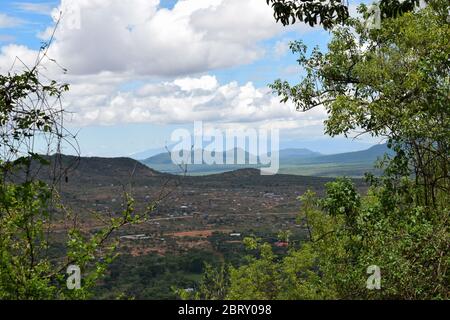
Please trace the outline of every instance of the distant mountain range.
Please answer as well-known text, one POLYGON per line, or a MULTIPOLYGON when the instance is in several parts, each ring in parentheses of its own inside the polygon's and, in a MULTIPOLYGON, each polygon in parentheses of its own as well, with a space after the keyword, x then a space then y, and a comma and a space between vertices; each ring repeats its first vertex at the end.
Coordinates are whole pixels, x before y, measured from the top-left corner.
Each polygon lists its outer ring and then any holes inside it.
MULTIPOLYGON (((51 164, 50 166, 42 166, 36 163, 32 168, 31 174, 45 180, 52 180, 56 171, 62 180, 68 179, 79 186, 86 184, 119 184, 125 181, 134 181, 139 183, 158 177, 184 173, 180 167, 172 163, 171 156, 167 151, 140 161, 124 157, 120 158, 78 157, 63 155, 47 157, 51 164)), ((385 144, 373 146, 366 150, 329 155, 325 155, 306 149, 297 149, 293 148, 280 150, 279 155, 280 167, 278 173, 288 175, 323 177, 334 177, 338 176, 361 177, 367 172, 380 173, 374 167, 375 161, 386 154, 394 154, 385 144)), ((186 167, 188 175, 201 175, 218 174, 233 171, 238 175, 248 172, 258 172, 261 165, 248 164, 242 165, 209 165, 205 163, 197 165, 190 165, 186 167)), ((19 171, 11 178, 22 180, 24 177, 23 172, 19 171)), ((215 156, 225 158, 225 154, 220 152, 215 156)), ((248 152, 244 152, 244 156, 248 160, 250 156, 248 152)))
POLYGON ((167 152, 167 149, 165 148, 158 148, 154 149, 150 149, 132 154, 128 156, 130 158, 136 160, 144 160, 154 156, 157 155, 167 152))
MULTIPOLYGON (((324 155, 307 149, 298 149, 294 148, 279 150, 280 173, 319 176, 334 176, 345 175, 358 177, 363 175, 367 172, 371 172, 376 173, 377 171, 374 167, 376 160, 383 157, 385 153, 392 153, 385 144, 379 144, 365 150, 328 155, 324 155)), ((220 165, 222 164, 209 165, 203 162, 203 164, 189 164, 181 168, 173 163, 169 152, 164 152, 140 161, 144 164, 158 171, 175 174, 182 173, 185 168, 189 174, 200 175, 218 173, 246 168, 260 168, 261 165, 250 164, 240 165, 220 165)), ((214 157, 225 159, 225 153, 219 152, 214 157)), ((248 152, 240 151, 244 153, 247 163, 250 156, 248 152)), ((189 151, 183 153, 184 159, 188 160, 189 151)), ((193 159, 194 151, 191 151, 191 159, 193 159)), ((239 150, 235 149, 235 160, 237 151, 239 150)))
MULTIPOLYGON (((314 157, 308 158, 302 158, 302 163, 340 163, 344 164, 351 163, 368 163, 373 164, 378 158, 383 157, 385 153, 392 154, 392 150, 388 149, 386 144, 381 144, 372 146, 368 149, 360 151, 350 152, 328 155, 322 155, 314 157)), ((291 158, 285 160, 293 160, 292 156, 291 158)))
POLYGON ((279 151, 280 159, 288 160, 289 159, 299 159, 299 158, 303 159, 307 159, 322 156, 322 154, 321 153, 312 151, 308 149, 304 148, 296 149, 298 148, 291 148, 287 149, 283 149, 279 151))

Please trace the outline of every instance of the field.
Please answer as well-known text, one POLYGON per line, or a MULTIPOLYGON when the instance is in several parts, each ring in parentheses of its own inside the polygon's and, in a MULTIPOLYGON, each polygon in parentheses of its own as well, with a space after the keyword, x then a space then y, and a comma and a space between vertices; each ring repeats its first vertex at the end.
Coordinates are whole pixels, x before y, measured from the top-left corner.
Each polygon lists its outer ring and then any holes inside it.
POLYGON ((376 173, 380 173, 380 171, 373 168, 373 165, 368 165, 368 163, 353 163, 349 164, 337 163, 318 163, 316 164, 309 164, 287 165, 281 166, 279 173, 284 174, 302 175, 309 176, 334 177, 343 176, 358 178, 362 178, 366 172, 376 173))
MULTIPOLYGON (((224 262, 236 265, 241 264, 246 254, 242 241, 245 236, 256 236, 274 244, 280 231, 290 230, 292 234, 291 241, 297 243, 305 236, 305 230, 299 226, 296 220, 300 207, 299 196, 309 189, 320 195, 324 192, 324 184, 332 179, 327 178, 280 174, 272 176, 262 176, 257 169, 245 169, 219 174, 200 176, 178 176, 159 173, 131 159, 80 158, 64 157, 61 162, 65 165, 76 161, 58 185, 63 202, 71 210, 86 233, 94 232, 103 226, 102 217, 118 215, 123 208, 125 192, 134 198, 137 213, 141 213, 150 205, 158 201, 156 208, 145 223, 131 227, 126 227, 113 236, 120 237, 120 257, 115 263, 100 289, 99 296, 110 297, 113 292, 125 292, 134 298, 175 298, 172 286, 196 286, 205 262, 216 264, 224 262), (161 268, 151 274, 146 268, 153 268, 149 263, 157 263, 161 268), (147 286, 137 286, 142 282, 150 283, 160 289, 152 290, 147 286), (119 275, 128 281, 118 280, 119 275)), ((55 228, 54 238, 61 248, 64 239, 63 235, 69 225, 62 219, 55 228)), ((354 179, 359 189, 364 189, 365 185, 362 180, 354 179)), ((43 178, 50 172, 38 171, 43 178)))

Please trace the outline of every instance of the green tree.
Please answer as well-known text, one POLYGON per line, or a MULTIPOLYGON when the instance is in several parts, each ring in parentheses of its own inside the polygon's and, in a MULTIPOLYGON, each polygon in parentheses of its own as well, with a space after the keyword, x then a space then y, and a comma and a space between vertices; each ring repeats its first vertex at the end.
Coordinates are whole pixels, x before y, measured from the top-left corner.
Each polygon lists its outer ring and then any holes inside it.
MULTIPOLYGON (((1 153, 0 166, 0 299, 81 299, 90 297, 97 280, 103 275, 108 265, 114 257, 117 243, 111 236, 117 230, 125 225, 138 223, 144 219, 146 215, 139 216, 134 210, 132 199, 126 195, 123 211, 112 215, 104 221, 105 227, 95 233, 83 232, 77 222, 76 217, 60 201, 56 186, 36 179, 33 170, 42 165, 49 165, 49 157, 44 157, 35 153, 35 145, 38 139, 48 142, 48 152, 59 152, 62 142, 70 137, 70 133, 62 126, 64 112, 60 103, 61 95, 69 89, 68 85, 49 80, 40 73, 42 61, 47 60, 48 45, 41 47, 36 65, 31 68, 25 66, 23 71, 0 75, 0 149, 1 153), (69 265, 77 265, 82 271, 81 289, 69 291, 66 285, 66 270, 69 265), (54 231, 58 218, 70 226, 65 236, 66 246, 58 249, 54 231)), ((55 175, 53 182, 60 178, 55 175)))
POLYGON ((327 184, 327 195, 322 199, 317 199, 311 191, 302 196, 302 209, 298 220, 310 231, 309 239, 301 244, 300 248, 292 248, 286 256, 275 257, 268 244, 256 244, 254 239, 247 241, 254 244, 248 248, 260 250, 259 257, 252 258, 247 265, 230 270, 230 285, 227 291, 227 298, 236 299, 448 299, 449 270, 448 237, 449 226, 448 213, 444 216, 436 215, 430 219, 424 213, 424 208, 420 206, 407 206, 399 200, 395 202, 395 210, 385 205, 393 195, 384 188, 372 187, 366 196, 362 196, 356 210, 348 211, 348 203, 353 201, 357 193, 349 180, 343 179, 327 184), (377 265, 381 271, 381 290, 367 290, 368 266, 377 265), (350 191, 335 193, 336 189, 350 191))
MULTIPOLYGON (((279 79, 271 86, 284 102, 292 100, 298 109, 305 112, 315 107, 324 106, 329 116, 325 123, 326 134, 332 135, 368 134, 386 139, 396 155, 383 161, 384 173, 381 177, 367 176, 370 188, 366 195, 360 195, 349 180, 343 178, 326 185, 326 196, 320 200, 310 191, 300 198, 302 205, 299 221, 308 232, 308 239, 297 248, 292 247, 286 256, 275 257, 269 245, 247 240, 249 247, 260 252, 248 264, 231 270, 227 298, 247 299, 448 299, 449 267, 449 168, 450 54, 450 26, 448 22, 448 0, 433 0, 423 9, 383 18, 380 29, 367 29, 361 20, 349 18, 344 26, 333 27, 331 40, 325 53, 316 48, 310 52, 301 41, 292 42, 291 47, 304 71, 302 81, 295 86, 279 79), (381 271, 381 290, 371 290, 366 288, 369 266, 378 266, 381 271)), ((367 8, 361 5, 360 12, 367 16, 367 8)))
MULTIPOLYGON (((331 0, 327 1, 323 0, 319 1, 313 0, 266 0, 267 4, 273 8, 276 21, 286 25, 292 24, 298 21, 303 22, 312 26, 321 25, 326 29, 330 29, 339 24, 347 24, 349 17, 349 5, 347 0, 331 0)), ((382 18, 394 17, 413 10, 420 5, 420 0, 382 0, 377 3, 380 9, 380 14, 382 18)))
MULTIPOLYGON (((301 41, 291 42, 291 49, 299 56, 298 61, 306 73, 299 85, 292 85, 285 81, 278 80, 271 86, 284 102, 293 101, 299 110, 306 111, 322 105, 330 115, 325 122, 327 134, 334 136, 342 134, 346 136, 360 130, 359 134, 367 134, 388 139, 388 146, 396 150, 396 157, 391 161, 386 173, 403 176, 414 174, 418 190, 416 202, 435 207, 448 201, 449 186, 450 96, 450 64, 448 58, 450 51, 450 26, 447 20, 449 6, 447 1, 430 1, 428 6, 416 13, 410 12, 396 18, 384 19, 380 29, 367 29, 362 21, 352 18, 347 26, 334 28, 327 53, 315 48, 309 53, 307 48, 301 41)), ((362 5, 359 10, 364 14, 368 9, 362 5)))

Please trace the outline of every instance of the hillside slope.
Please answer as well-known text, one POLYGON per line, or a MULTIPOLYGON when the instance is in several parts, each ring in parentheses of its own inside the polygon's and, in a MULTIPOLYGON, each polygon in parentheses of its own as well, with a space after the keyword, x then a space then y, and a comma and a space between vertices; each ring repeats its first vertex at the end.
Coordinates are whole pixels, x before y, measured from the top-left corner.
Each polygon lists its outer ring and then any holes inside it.
MULTIPOLYGON (((67 183, 72 184, 89 184, 94 183, 98 184, 127 183, 133 181, 143 180, 154 177, 163 176, 167 174, 158 172, 139 162, 130 158, 78 157, 77 156, 59 155, 46 156, 42 157, 50 163, 49 165, 43 165, 35 161, 32 163, 30 175, 46 181, 63 180, 67 183)), ((15 173, 13 179, 23 180, 25 177, 23 170, 15 173)))

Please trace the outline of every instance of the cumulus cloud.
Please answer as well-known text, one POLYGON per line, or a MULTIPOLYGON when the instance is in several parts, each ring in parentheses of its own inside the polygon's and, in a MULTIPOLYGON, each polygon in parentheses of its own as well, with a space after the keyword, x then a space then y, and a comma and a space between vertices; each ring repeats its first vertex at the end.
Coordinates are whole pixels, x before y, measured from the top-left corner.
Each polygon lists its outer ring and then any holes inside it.
MULTIPOLYGON (((172 9, 161 8, 158 0, 80 0, 76 2, 63 1, 59 7, 54 9, 55 19, 63 13, 51 54, 74 74, 92 74, 104 71, 120 72, 129 71, 142 75, 175 76, 197 73, 249 63, 263 56, 265 52, 260 42, 271 38, 276 35, 289 30, 274 22, 272 9, 260 0, 179 0, 172 9)), ((50 28, 40 36, 47 39, 52 29, 50 28)))
POLYGON ((9 44, 9 45, 1 47, 0 52, 0 72, 3 73, 10 71, 18 70, 22 70, 26 66, 32 66, 36 59, 38 52, 34 51, 23 45, 9 44), (20 61, 17 59, 20 58, 20 61))
POLYGON ((321 124, 326 115, 323 109, 319 108, 307 113, 298 113, 291 104, 281 104, 278 97, 273 96, 267 88, 257 88, 250 82, 244 85, 240 85, 235 82, 220 84, 214 76, 205 75, 197 78, 187 77, 168 82, 162 82, 142 85, 132 90, 120 91, 114 82, 99 83, 86 85, 86 81, 73 85, 72 89, 65 99, 67 110, 76 111, 73 116, 73 123, 81 125, 97 124, 138 123, 169 124, 180 124, 201 121, 212 123, 223 127, 240 125, 244 127, 265 126, 272 126, 289 129, 321 124))
MULTIPOLYGON (((248 63, 264 55, 264 50, 260 43, 282 33, 285 29, 274 22, 271 9, 260 0, 179 0, 172 9, 161 8, 158 0, 80 0, 76 2, 64 0, 53 12, 55 18, 63 10, 63 16, 54 42, 48 55, 70 71, 64 76, 56 65, 48 62, 43 65, 43 71, 49 78, 71 83, 71 89, 64 98, 64 108, 72 113, 72 124, 78 126, 135 123, 166 124, 182 124, 200 120, 224 127, 247 127, 263 126, 291 129, 320 125, 327 114, 319 108, 307 113, 298 113, 291 104, 283 104, 265 88, 258 88, 251 82, 241 85, 236 82, 221 83, 211 74, 212 70, 248 63)), ((39 53, 21 45, 2 46, 0 53, 0 73, 9 70, 13 64, 18 68, 16 57, 31 66, 39 53)), ((280 55, 286 51, 285 41, 274 46, 280 55)), ((47 39, 51 32, 51 27, 40 36, 47 39)))

